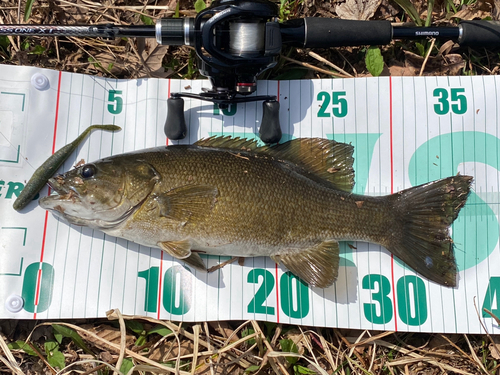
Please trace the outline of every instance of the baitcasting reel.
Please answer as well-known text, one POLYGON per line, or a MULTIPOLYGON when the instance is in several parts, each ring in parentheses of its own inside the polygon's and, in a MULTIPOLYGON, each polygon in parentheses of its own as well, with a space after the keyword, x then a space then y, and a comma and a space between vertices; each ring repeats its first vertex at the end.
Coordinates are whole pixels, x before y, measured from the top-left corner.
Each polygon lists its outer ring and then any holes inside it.
POLYGON ((0 25, 0 35, 20 35, 94 37, 114 38, 121 37, 156 37, 158 43, 165 45, 192 45, 197 53, 197 64, 201 74, 209 78, 212 88, 199 94, 181 93, 172 93, 167 102, 168 110, 164 133, 171 139, 177 140, 185 137, 187 129, 184 117, 184 107, 183 96, 217 103, 222 110, 232 104, 263 100, 263 116, 259 135, 265 143, 277 143, 281 137, 279 121, 279 103, 276 97, 267 95, 261 96, 252 95, 256 90, 258 75, 276 64, 283 44, 305 48, 326 48, 342 46, 381 45, 388 44, 393 39, 419 39, 431 36, 436 38, 456 40, 461 46, 484 47, 500 47, 500 21, 462 21, 457 27, 393 27, 390 21, 365 21, 318 18, 293 19, 279 24, 277 5, 268 0, 214 0, 211 6, 198 14, 196 18, 174 19, 159 19, 155 26, 88 25, 84 26, 40 25, 0 25))
POLYGON ((268 95, 258 96, 249 96, 257 89, 257 76, 277 63, 282 44, 280 27, 277 21, 279 7, 267 0, 219 0, 213 2, 212 6, 200 12, 196 18, 174 19, 160 19, 156 26, 156 39, 161 44, 172 44, 175 39, 178 45, 193 45, 197 55, 197 65, 201 74, 209 78, 212 88, 199 94, 173 93, 167 101, 168 110, 164 133, 171 139, 183 139, 186 134, 186 126, 184 118, 184 103, 182 98, 186 97, 209 101, 218 105, 222 109, 226 109, 232 104, 257 101, 263 101, 263 117, 259 135, 265 143, 277 143, 282 136, 279 121, 279 103, 276 97, 268 95))

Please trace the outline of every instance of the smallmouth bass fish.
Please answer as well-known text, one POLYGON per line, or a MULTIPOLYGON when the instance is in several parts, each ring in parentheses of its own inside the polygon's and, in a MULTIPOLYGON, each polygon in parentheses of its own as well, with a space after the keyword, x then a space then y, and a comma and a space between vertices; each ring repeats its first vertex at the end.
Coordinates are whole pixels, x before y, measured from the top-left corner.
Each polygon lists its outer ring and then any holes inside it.
POLYGON ((147 246, 160 248, 170 255, 200 269, 207 270, 199 253, 240 257, 269 256, 312 286, 326 288, 337 279, 339 263, 339 241, 364 241, 382 245, 416 271, 428 279, 445 286, 456 286, 457 270, 449 228, 464 205, 469 194, 472 177, 458 175, 410 188, 388 196, 365 196, 351 193, 354 183, 352 145, 319 138, 296 139, 279 145, 258 147, 255 141, 226 137, 212 137, 192 144, 160 147, 108 157, 79 167, 48 181, 56 194, 40 199, 39 205, 75 225, 86 226, 147 246))

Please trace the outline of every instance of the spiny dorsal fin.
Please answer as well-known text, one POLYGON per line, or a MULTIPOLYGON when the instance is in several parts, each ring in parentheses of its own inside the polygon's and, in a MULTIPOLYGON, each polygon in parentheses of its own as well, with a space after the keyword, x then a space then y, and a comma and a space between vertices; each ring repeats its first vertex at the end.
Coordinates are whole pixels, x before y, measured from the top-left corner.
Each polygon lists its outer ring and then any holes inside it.
POLYGON ((302 251, 292 251, 271 256, 276 263, 282 262, 292 273, 299 277, 310 285, 315 287, 324 288, 331 286, 337 278, 339 265, 339 245, 337 241, 329 240, 331 241, 325 241, 302 251))
POLYGON ((193 144, 202 147, 220 148, 236 150, 241 151, 254 151, 260 148, 258 145, 256 140, 254 139, 238 138, 240 137, 233 138, 230 136, 213 136, 208 138, 199 140, 193 144))
POLYGON ((271 146, 265 152, 279 159, 286 160, 300 167, 306 171, 331 183, 338 189, 347 192, 351 192, 354 186, 354 172, 353 165, 354 159, 352 155, 354 150, 352 145, 341 143, 331 140, 319 138, 298 138, 282 144, 271 146))
POLYGON ((245 151, 268 155, 281 160, 287 161, 297 166, 305 171, 309 177, 314 179, 320 183, 322 179, 328 181, 336 188, 343 191, 351 192, 354 186, 353 153, 354 147, 351 145, 321 138, 299 138, 284 143, 271 146, 263 146, 259 147, 256 140, 250 140, 242 138, 231 138, 231 136, 214 136, 209 138, 197 141, 194 145, 204 147, 220 148, 241 151, 245 151))

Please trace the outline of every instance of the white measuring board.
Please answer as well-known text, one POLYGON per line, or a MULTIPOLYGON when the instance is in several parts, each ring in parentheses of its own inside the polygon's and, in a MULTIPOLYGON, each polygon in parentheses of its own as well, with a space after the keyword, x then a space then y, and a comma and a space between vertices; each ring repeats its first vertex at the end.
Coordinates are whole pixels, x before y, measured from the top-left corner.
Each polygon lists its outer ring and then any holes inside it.
MULTIPOLYGON (((442 287, 418 275, 380 246, 363 243, 341 243, 341 265, 337 282, 328 289, 311 288, 268 258, 247 258, 244 265, 233 264, 211 274, 200 273, 156 249, 148 248, 86 228, 71 226, 38 207, 36 200, 21 212, 14 211, 12 205, 17 195, 36 168, 52 153, 74 139, 91 124, 116 124, 124 129, 116 133, 95 131, 71 156, 60 170, 65 172, 81 159, 88 162, 111 155, 165 144, 192 143, 201 138, 218 134, 255 138, 263 113, 260 103, 240 104, 223 111, 206 102, 185 98, 185 114, 189 129, 186 139, 175 143, 166 139, 163 130, 169 93, 183 91, 198 93, 209 81, 160 80, 156 79, 118 80, 25 67, 0 66, 0 318, 45 319, 103 317, 108 309, 118 308, 124 313, 181 321, 230 320, 253 319, 312 326, 425 332, 470 333, 481 332, 480 318, 490 333, 500 333, 500 329, 489 315, 482 312, 484 307, 500 317, 500 253, 499 249, 500 157, 500 77, 393 77, 259 82, 257 94, 277 95, 281 104, 280 119, 285 140, 294 137, 323 137, 354 144, 355 149, 356 193, 375 195, 389 194, 422 183, 460 173, 474 176, 473 192, 452 228, 459 273, 458 288, 442 287), (22 297, 24 305, 18 312, 9 311, 4 303, 14 295, 22 297), (34 74, 43 74, 48 80, 47 88, 39 90, 30 82, 34 74)), ((203 258, 211 266, 229 258, 211 256, 203 258)))

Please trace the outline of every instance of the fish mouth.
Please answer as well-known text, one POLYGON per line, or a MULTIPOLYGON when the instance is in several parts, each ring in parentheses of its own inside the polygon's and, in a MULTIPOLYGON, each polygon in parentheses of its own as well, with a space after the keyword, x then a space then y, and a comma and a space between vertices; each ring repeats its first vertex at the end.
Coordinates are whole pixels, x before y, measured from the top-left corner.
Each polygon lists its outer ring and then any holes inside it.
POLYGON ((65 185, 65 180, 59 176, 55 176, 57 177, 50 178, 47 183, 52 190, 51 195, 47 198, 59 200, 66 200, 66 201, 70 200, 74 202, 80 200, 77 193, 72 188, 65 185))

